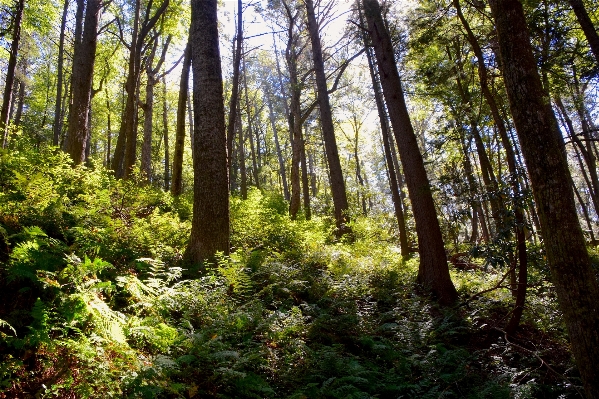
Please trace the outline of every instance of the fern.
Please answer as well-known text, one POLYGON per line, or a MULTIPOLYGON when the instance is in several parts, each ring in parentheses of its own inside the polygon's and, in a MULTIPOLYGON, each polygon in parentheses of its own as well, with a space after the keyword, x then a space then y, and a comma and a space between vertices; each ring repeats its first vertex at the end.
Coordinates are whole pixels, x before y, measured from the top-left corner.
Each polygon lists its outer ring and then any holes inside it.
POLYGON ((253 294, 253 283, 245 267, 242 266, 241 263, 233 261, 229 258, 220 255, 218 262, 218 273, 224 278, 228 288, 228 292, 231 296, 240 301, 245 301, 253 294))
POLYGON ((5 327, 12 331, 15 337, 17 336, 17 333, 15 329, 9 323, 4 320, 0 319, 0 327, 5 327))

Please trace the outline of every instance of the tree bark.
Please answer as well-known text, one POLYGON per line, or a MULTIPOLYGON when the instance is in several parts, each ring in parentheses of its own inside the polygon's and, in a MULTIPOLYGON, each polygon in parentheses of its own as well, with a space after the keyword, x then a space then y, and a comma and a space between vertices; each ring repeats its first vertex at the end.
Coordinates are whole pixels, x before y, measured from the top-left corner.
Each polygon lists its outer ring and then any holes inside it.
POLYGON ((285 165, 283 158, 282 150, 280 144, 278 134, 278 130, 276 126, 276 122, 272 100, 272 94, 269 87, 267 82, 265 86, 265 92, 266 100, 269 111, 269 117, 275 143, 275 148, 279 165, 279 173, 281 177, 283 188, 283 192, 285 200, 289 201, 290 198, 285 165))
POLYGON ((15 127, 21 126, 20 125, 23 113, 25 94, 25 82, 21 80, 20 80, 18 85, 19 89, 17 95, 17 101, 18 99, 15 115, 14 121, 15 127))
POLYGON ((136 161, 137 143, 137 111, 139 82, 141 71, 142 51, 147 37, 165 11, 169 4, 169 0, 164 0, 151 18, 149 14, 150 9, 146 9, 146 14, 143 21, 140 21, 141 7, 141 0, 135 0, 135 12, 132 39, 129 49, 128 73, 126 84, 126 102, 121 120, 121 124, 113 161, 112 167, 117 178, 129 178, 136 161))
POLYGON ((309 33, 312 46, 312 53, 317 90, 323 136, 329 168, 332 194, 336 223, 339 235, 352 231, 347 224, 349 222, 347 194, 339 157, 335 134, 324 66, 320 36, 314 8, 313 0, 305 0, 309 33))
POLYGON ((111 151, 112 137, 111 114, 110 100, 109 99, 108 91, 107 88, 105 92, 106 94, 106 98, 107 120, 107 142, 106 151, 105 164, 106 168, 110 168, 110 159, 111 151))
POLYGON ((88 133, 88 124, 89 112, 92 96, 92 85, 97 43, 97 31, 103 2, 99 0, 87 0, 85 8, 85 19, 81 41, 76 43, 73 58, 73 69, 71 77, 72 95, 72 103, 68 120, 68 128, 65 146, 65 150, 71 157, 75 165, 85 161, 88 133))
MULTIPOLYGON (((233 71, 231 95, 229 105, 229 111, 227 129, 227 148, 229 171, 231 176, 233 173, 233 146, 236 124, 238 120, 237 116, 239 99, 239 80, 242 51, 243 35, 242 0, 238 0, 237 27, 235 39, 236 44, 233 62, 233 71)), ((235 180, 231 179, 231 184, 233 184, 235 180)))
POLYGON ((420 258, 418 281, 427 290, 431 291, 441 304, 445 305, 452 304, 457 298, 457 293, 451 280, 442 236, 428 178, 426 174, 422 157, 406 106, 401 82, 395 61, 393 47, 382 17, 378 0, 363 0, 364 9, 378 64, 384 96, 399 149, 416 225, 420 258))
POLYGON ((53 145, 57 146, 59 143, 60 135, 63 123, 61 112, 62 108, 62 99, 64 66, 64 48, 66 21, 68 12, 69 0, 64 1, 59 40, 58 58, 57 69, 57 76, 56 99, 53 129, 53 145))
MULTIPOLYGON (((152 147, 153 119, 154 88, 161 78, 158 74, 165 60, 167 51, 171 40, 170 34, 163 45, 161 56, 155 68, 153 64, 158 41, 158 36, 154 40, 151 52, 146 61, 146 73, 147 77, 146 88, 146 101, 143 105, 144 115, 143 136, 141 158, 141 164, 140 168, 143 177, 151 181, 152 179, 152 161, 151 157, 152 147)), ((164 145, 167 145, 166 140, 164 145)))
POLYGON ((9 111, 11 107, 13 92, 13 87, 21 33, 21 25, 23 14, 25 0, 17 0, 13 23, 13 29, 12 40, 8 64, 6 73, 5 85, 2 106, 0 113, 0 131, 3 135, 2 147, 6 148, 8 144, 9 111))
POLYGON ((183 158, 185 138, 185 122, 189 80, 189 73, 191 65, 191 44, 189 40, 185 50, 180 82, 177 111, 174 157, 173 162, 171 192, 173 196, 179 196, 182 192, 182 176, 183 158))
MULTIPOLYGON (((236 127, 238 131, 238 148, 239 154, 238 159, 240 172, 240 192, 243 200, 247 200, 247 173, 245 161, 245 137, 242 124, 241 117, 241 113, 239 108, 237 111, 237 116, 236 127)), ((237 101, 237 107, 240 108, 240 103, 237 101)))
POLYGON ((194 199, 191 237, 185 255, 188 260, 196 264, 207 261, 214 261, 217 252, 221 252, 225 255, 229 255, 229 200, 227 160, 227 142, 225 126, 223 87, 220 57, 217 15, 217 0, 192 0, 191 5, 192 10, 191 37, 194 107, 194 145, 196 155, 194 159, 194 199))
POLYGON ((308 131, 308 126, 306 123, 305 128, 305 134, 302 134, 301 141, 300 153, 300 157, 302 177, 302 192, 303 202, 304 216, 306 220, 311 220, 310 194, 308 172, 306 156, 306 143, 308 131))
POLYGON ((168 117, 167 91, 165 75, 163 73, 162 77, 163 97, 163 107, 162 118, 164 141, 165 146, 164 163, 164 190, 169 191, 170 178, 169 174, 170 168, 170 155, 169 140, 168 117))
POLYGON ((256 150, 254 140, 254 132, 252 120, 251 107, 249 99, 247 79, 247 72, 245 60, 245 55, 242 56, 243 66, 243 81, 244 87, 245 101, 247 121, 248 135, 250 143, 250 152, 252 163, 252 173, 254 185, 259 189, 260 187, 258 165, 256 157, 256 150))
MULTIPOLYGON (((475 179, 473 170, 469 155, 468 147, 463 130, 461 130, 460 138, 464 161, 463 160, 464 169, 468 183, 468 187, 470 200, 473 211, 473 225, 478 226, 476 219, 480 219, 481 223, 482 236, 484 241, 488 242, 490 237, 488 229, 484 219, 484 214, 481 203, 476 197, 478 190, 478 186, 475 179)), ((475 229, 473 226, 473 237, 475 229)), ((474 237, 471 241, 475 241, 474 237)))
POLYGON ((596 366, 596 361, 599 357, 599 286, 591 267, 583 233, 580 227, 574 201, 567 162, 560 145, 558 126, 548 98, 542 86, 532 48, 522 5, 518 0, 489 0, 496 26, 505 83, 514 121, 530 176, 533 193, 538 208, 547 258, 571 342, 572 350, 582 378, 586 393, 589 398, 599 398, 599 370, 596 366))

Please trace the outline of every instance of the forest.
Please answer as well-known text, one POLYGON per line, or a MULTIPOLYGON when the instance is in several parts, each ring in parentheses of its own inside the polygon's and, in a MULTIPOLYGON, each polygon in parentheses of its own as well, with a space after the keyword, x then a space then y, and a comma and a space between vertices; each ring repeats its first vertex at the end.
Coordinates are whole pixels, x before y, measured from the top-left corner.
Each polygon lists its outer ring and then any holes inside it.
POLYGON ((599 2, 583 0, 0 0, 0 286, 0 398, 599 398, 599 22, 599 2))

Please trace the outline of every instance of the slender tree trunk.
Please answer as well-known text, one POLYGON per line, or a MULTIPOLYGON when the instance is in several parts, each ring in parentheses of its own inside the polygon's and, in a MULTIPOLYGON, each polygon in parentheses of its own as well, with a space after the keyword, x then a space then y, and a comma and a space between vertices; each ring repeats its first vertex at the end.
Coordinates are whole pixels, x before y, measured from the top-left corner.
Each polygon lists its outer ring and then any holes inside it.
POLYGON ((170 178, 169 172, 170 166, 170 155, 169 140, 168 117, 167 90, 165 75, 162 76, 163 100, 163 109, 162 116, 163 132, 164 140, 165 150, 164 177, 164 190, 169 192, 170 178))
POLYGON ((312 152, 308 152, 308 163, 310 174, 310 182, 312 194, 313 197, 316 197, 318 193, 317 186, 317 177, 314 166, 313 154, 312 152))
POLYGON ((56 101, 53 128, 53 145, 57 146, 59 143, 60 134, 62 130, 63 121, 61 116, 62 104, 63 78, 64 52, 64 48, 66 21, 68 12, 69 0, 64 1, 60 30, 58 56, 57 72, 56 101))
POLYGON ((418 280, 425 288, 433 293, 441 304, 452 304, 457 298, 457 293, 451 280, 442 236, 432 195, 430 186, 422 158, 406 106, 401 83, 394 57, 394 53, 391 41, 383 21, 379 4, 377 0, 363 0, 365 13, 379 68, 384 97, 387 103, 389 114, 400 152, 400 157, 404 170, 416 225, 420 258, 418 280))
MULTIPOLYGON (((474 197, 476 197, 478 190, 478 186, 474 177, 474 174, 468 151, 468 146, 465 139, 465 135, 463 131, 461 131, 461 145, 464 158, 463 165, 464 163, 464 169, 468 183, 469 194, 471 205, 473 209, 473 224, 478 226, 476 219, 481 219, 481 225, 482 235, 485 242, 489 241, 490 236, 484 218, 484 213, 480 201, 474 197)), ((475 230, 473 227, 473 236, 475 230)))
POLYGON ((75 164, 79 164, 85 160, 86 148, 88 133, 88 121, 93 89, 92 85, 97 43, 97 31, 103 2, 99 0, 87 0, 85 11, 85 18, 82 36, 80 43, 76 44, 73 59, 73 71, 71 76, 72 96, 72 103, 68 121, 68 128, 65 149, 75 164))
MULTIPOLYGON (((510 181, 512 189, 514 211, 515 215, 516 244, 517 257, 519 261, 519 277, 527 277, 527 271, 522 269, 527 267, 527 256, 525 243, 524 222, 524 215, 521 202, 521 189, 519 179, 519 173, 515 154, 510 140, 508 136, 507 129, 494 97, 489 87, 487 70, 485 64, 483 54, 477 39, 473 33, 467 21, 464 17, 462 13, 459 0, 453 0, 459 18, 467 33, 467 38, 477 58, 478 66, 478 72, 481 90, 486 101, 489 106, 505 151, 510 175, 510 181)), ((527 285, 526 281, 519 280, 516 295, 516 306, 508 325, 505 330, 511 335, 515 332, 522 314, 527 285)))
POLYGON ((110 103, 107 88, 105 92, 106 94, 106 98, 107 120, 107 140, 106 153, 105 164, 106 168, 109 168, 110 164, 111 147, 112 141, 111 142, 112 137, 111 114, 111 110, 110 103))
POLYGON ((243 68, 243 79, 245 99, 246 110, 248 131, 247 132, 249 138, 250 144, 250 152, 252 163, 252 173, 254 184, 259 190, 260 186, 258 172, 258 166, 256 157, 256 153, 254 139, 254 132, 252 120, 251 107, 249 99, 247 80, 247 71, 245 61, 245 56, 242 56, 243 68))
POLYGON ((137 93, 136 87, 139 65, 141 61, 136 54, 137 43, 139 34, 139 23, 141 8, 141 0, 135 0, 135 7, 134 22, 128 62, 128 70, 127 79, 125 85, 125 106, 122 113, 121 122, 114 155, 112 162, 112 168, 115 172, 115 177, 120 178, 125 177, 125 160, 126 148, 130 145, 127 142, 130 135, 128 132, 135 129, 137 117, 137 111, 135 94, 137 93))
POLYGON ((265 92, 266 100, 269 111, 269 117, 275 143, 275 147, 277 155, 279 166, 279 173, 282 181, 284 197, 288 202, 290 198, 285 165, 283 158, 282 150, 280 144, 278 134, 278 130, 276 126, 276 121, 273 107, 272 102, 272 94, 267 84, 265 88, 265 92))
MULTIPOLYGON (((190 136, 190 142, 193 143, 194 141, 194 124, 193 111, 191 97, 188 91, 187 102, 187 111, 189 128, 190 136)), ((191 149, 192 161, 195 157, 194 146, 192 144, 191 149)))
POLYGON ((347 225, 349 221, 347 195, 337 147, 331 109, 328 92, 321 42, 319 34, 319 30, 314 9, 313 0, 305 0, 307 15, 308 29, 312 46, 312 53, 318 97, 318 101, 320 112, 323 135, 330 174, 332 195, 338 234, 343 234, 351 231, 347 225))
POLYGON ((596 159, 591 148, 591 150, 583 144, 576 133, 572 122, 568 115, 564 105, 560 97, 556 95, 555 99, 555 103, 564 121, 565 127, 576 147, 577 147, 586 163, 589 173, 587 174, 582 163, 580 163, 580 167, 588 186, 590 196, 594 206, 595 211, 599 216, 599 178, 597 174, 597 170, 596 159))
MULTIPOLYGON (((126 85, 126 91, 127 95, 126 99, 125 108, 121 120, 121 125, 112 167, 115 171, 117 178, 129 178, 136 161, 137 146, 138 102, 139 83, 141 72, 142 51, 147 37, 165 11, 169 4, 169 0, 164 0, 155 12, 153 16, 145 15, 144 21, 140 21, 141 5, 141 0, 135 0, 135 8, 134 23, 129 55, 128 68, 128 75, 126 85)), ((152 11, 147 8, 147 12, 152 11)))
POLYGON ((19 81, 19 89, 17 95, 17 107, 14 122, 15 127, 21 126, 20 125, 21 121, 23 112, 24 105, 25 91, 25 84, 23 81, 19 81))
POLYGON ((599 65, 599 36, 590 18, 582 0, 568 0, 568 2, 572 8, 581 27, 589 44, 591 51, 599 65))
POLYGON ((179 196, 182 192, 182 176, 183 158, 185 138, 185 122, 186 107, 188 95, 189 76, 189 72, 191 65, 191 43, 188 41, 185 51, 180 83, 177 111, 175 145, 172 172, 172 180, 171 191, 173 196, 179 196))
POLYGON ((599 370, 595 360, 599 358, 599 286, 590 264, 583 233, 580 227, 571 188, 568 166, 560 145, 559 130, 548 98, 542 86, 535 61, 522 5, 518 0, 489 0, 495 22, 506 88, 514 121, 529 172, 534 195, 538 208, 548 262, 568 331, 574 356, 582 378, 586 393, 589 398, 599 398, 599 370))
MULTIPOLYGON (((236 44, 233 65, 232 90, 229 105, 229 111, 227 129, 227 147, 229 171, 231 176, 233 173, 233 145, 236 123, 239 120, 237 116, 239 99, 239 79, 242 54, 243 36, 243 20, 242 16, 243 8, 242 0, 238 0, 237 5, 238 12, 237 15, 237 27, 235 40, 236 44)), ((234 184, 234 179, 231 179, 231 184, 234 184)))
POLYGON ((92 126, 92 108, 91 104, 94 96, 93 89, 92 87, 92 92, 90 96, 87 119, 86 126, 86 142, 85 149, 84 162, 88 163, 90 159, 91 152, 92 126))
POLYGON ((152 136, 153 120, 154 85, 155 86, 154 78, 148 74, 148 80, 146 86, 146 94, 145 103, 141 104, 144 113, 143 132, 143 137, 141 155, 141 163, 140 167, 143 178, 151 181, 152 177, 151 164, 152 166, 151 157, 152 136))
POLYGON ((21 33, 21 25, 23 14, 25 0, 17 0, 13 23, 13 27, 12 40, 8 64, 6 72, 5 86, 2 105, 0 112, 0 131, 3 135, 3 140, 2 147, 6 148, 8 144, 9 111, 11 107, 13 92, 13 87, 21 33))
POLYGON ((308 126, 306 123, 305 128, 305 134, 301 138, 300 157, 302 177, 302 193, 303 201, 304 215, 306 220, 311 220, 311 210, 310 201, 308 172, 307 168, 306 153, 306 140, 308 133, 308 126))
POLYGON ((292 151, 291 168, 291 196, 289 213, 292 220, 296 219, 300 207, 301 194, 300 177, 301 147, 302 126, 301 121, 301 88, 298 76, 297 65, 297 54, 295 48, 297 44, 296 38, 293 32, 294 19, 290 17, 289 22, 290 26, 289 31, 289 36, 286 54, 289 74, 291 96, 289 106, 288 122, 290 133, 292 151))
MULTIPOLYGON (((237 113, 237 117, 238 141, 239 160, 240 178, 240 190, 243 201, 247 199, 247 174, 245 160, 245 137, 242 124, 241 117, 241 113, 239 108, 237 113)), ((236 105, 239 107, 239 101, 236 105)))
POLYGON ((142 176, 150 181, 152 180, 152 141, 153 125, 154 91, 154 87, 160 80, 159 72, 165 60, 169 44, 172 36, 169 35, 163 45, 160 59, 155 67, 153 65, 155 54, 158 43, 158 37, 155 38, 151 51, 146 61, 146 73, 147 77, 146 88, 146 100, 142 107, 144 112, 143 136, 141 158, 141 172, 142 176))
POLYGON ((583 214, 589 233, 591 245, 597 245, 597 241, 596 241, 591 220, 589 215, 587 206, 576 187, 573 181, 572 186, 573 190, 582 210, 583 214))
POLYGON ((227 159, 227 142, 225 124, 223 89, 219 44, 217 13, 217 0, 192 0, 191 35, 194 106, 194 144, 196 155, 194 159, 194 199, 192 227, 190 241, 184 256, 190 261, 196 263, 215 260, 216 252, 221 252, 225 255, 229 255, 229 193, 227 159))

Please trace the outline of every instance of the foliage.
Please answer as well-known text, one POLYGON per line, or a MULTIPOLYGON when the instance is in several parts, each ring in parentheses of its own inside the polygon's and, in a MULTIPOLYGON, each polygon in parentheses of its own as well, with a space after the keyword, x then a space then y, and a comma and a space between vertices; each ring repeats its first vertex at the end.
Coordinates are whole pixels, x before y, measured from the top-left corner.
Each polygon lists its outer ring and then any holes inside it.
MULTIPOLYGON (((554 397, 573 393, 571 367, 562 324, 540 251, 531 263, 531 287, 522 340, 529 348, 534 336, 542 336, 543 346, 536 351, 569 379, 567 383, 538 368, 538 364, 496 333, 512 302, 507 290, 499 289, 457 308, 441 310, 425 297, 415 295, 414 279, 418 266, 417 258, 402 260, 389 232, 378 227, 381 220, 356 217, 353 223, 354 242, 335 241, 329 219, 291 221, 286 214, 286 203, 277 195, 251 190, 247 200, 231 198, 233 252, 199 278, 186 281, 178 262, 189 232, 189 200, 182 197, 176 201, 156 188, 116 180, 99 166, 72 168, 64 156, 51 150, 24 149, 13 153, 3 152, 0 159, 0 234, 7 243, 6 260, 0 268, 0 394, 16 398, 24 391, 40 397, 105 397, 158 398, 283 398, 458 397, 475 398, 554 397)), ((502 274, 494 268, 487 270, 452 272, 463 299, 493 285, 502 274)))

